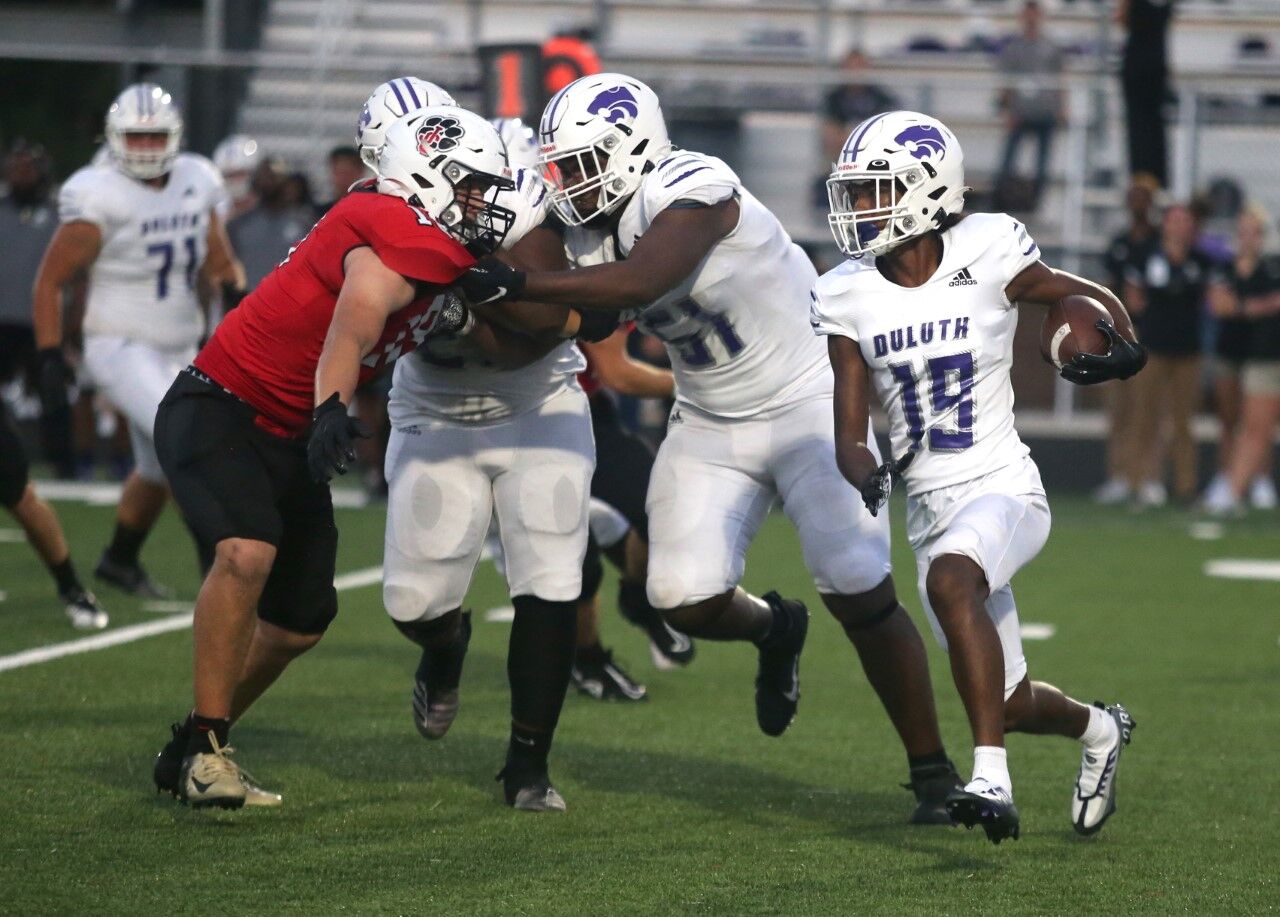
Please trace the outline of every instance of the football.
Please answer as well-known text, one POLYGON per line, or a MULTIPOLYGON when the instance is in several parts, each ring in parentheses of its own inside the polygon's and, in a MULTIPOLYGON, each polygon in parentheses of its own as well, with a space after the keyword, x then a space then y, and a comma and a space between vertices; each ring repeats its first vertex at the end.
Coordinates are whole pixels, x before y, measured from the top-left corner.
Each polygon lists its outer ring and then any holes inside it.
POLYGON ((1094 298, 1081 295, 1074 295, 1063 298, 1050 306, 1042 324, 1040 343, 1042 357, 1059 369, 1079 353, 1089 353, 1104 355, 1109 351, 1109 340, 1095 325, 1099 319, 1110 321, 1111 317, 1106 308, 1094 298))

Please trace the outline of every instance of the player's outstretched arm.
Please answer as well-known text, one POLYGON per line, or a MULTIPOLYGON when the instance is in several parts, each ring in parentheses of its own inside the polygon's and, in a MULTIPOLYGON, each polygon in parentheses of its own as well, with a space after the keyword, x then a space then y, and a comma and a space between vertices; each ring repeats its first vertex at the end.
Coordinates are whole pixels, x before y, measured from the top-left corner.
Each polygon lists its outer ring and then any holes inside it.
POLYGON ((483 302, 489 299, 527 300, 566 305, 585 311, 617 312, 646 306, 687 279, 715 244, 735 229, 740 211, 736 200, 732 199, 708 206, 668 208, 658 215, 624 260, 567 271, 527 273, 484 261, 462 276, 459 283, 472 302, 483 302))
POLYGON ((370 248, 362 247, 348 252, 344 261, 345 277, 317 366, 315 380, 315 405, 321 405, 335 393, 343 404, 349 404, 358 382, 361 361, 373 348, 380 338, 388 317, 414 300, 416 291, 413 283, 386 266, 370 248))
POLYGON ((201 269, 201 279, 205 287, 212 290, 224 291, 227 308, 237 306, 246 291, 246 276, 243 266, 236 256, 223 224, 215 211, 211 211, 207 242, 207 254, 201 269))
POLYGON ((621 394, 641 398, 670 398, 674 396, 674 375, 670 370, 648 364, 634 359, 625 349, 629 331, 621 326, 606 339, 593 343, 582 343, 582 348, 590 358, 597 376, 604 385, 621 394))
MULTIPOLYGON (((476 311, 490 321, 512 331, 525 334, 554 345, 576 334, 579 324, 578 313, 562 304, 502 301, 478 307, 476 311)), ((563 241, 558 233, 544 226, 539 226, 530 231, 502 257, 514 269, 524 271, 562 271, 568 268, 563 241)))
POLYGON ((1006 287, 1005 294, 1009 301, 1016 304, 1026 303, 1051 304, 1067 296, 1081 295, 1093 298, 1102 303, 1110 314, 1114 328, 1126 340, 1132 342, 1137 340, 1135 330, 1129 315, 1121 301, 1106 287, 1067 272, 1051 268, 1042 262, 1036 262, 1017 275, 1006 287))

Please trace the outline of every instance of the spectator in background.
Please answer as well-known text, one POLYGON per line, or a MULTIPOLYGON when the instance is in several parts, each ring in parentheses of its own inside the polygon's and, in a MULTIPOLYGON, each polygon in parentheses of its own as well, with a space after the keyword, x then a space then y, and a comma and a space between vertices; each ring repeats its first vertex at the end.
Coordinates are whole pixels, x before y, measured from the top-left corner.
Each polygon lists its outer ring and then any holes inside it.
POLYGON ((328 155, 328 162, 331 196, 329 202, 322 207, 322 212, 326 212, 340 199, 345 196, 352 185, 368 177, 369 173, 356 147, 343 145, 333 148, 328 155))
MULTIPOLYGON (((32 286, 45 250, 58 224, 56 206, 51 200, 52 162, 42 147, 19 139, 9 150, 4 161, 4 179, 9 192, 0 200, 0 372, 0 385, 20 377, 29 393, 36 390, 34 375, 35 344, 32 326, 32 286)), ((69 411, 63 410, 42 417, 41 424, 44 450, 60 478, 69 478, 74 475, 69 411)))
POLYGON ((1000 93, 1000 106, 1006 131, 1005 145, 997 181, 997 209, 1034 211, 1038 207, 1046 180, 1054 132, 1065 119, 1064 94, 1059 86, 1063 67, 1063 54, 1043 33, 1044 14, 1037 0, 1027 0, 1020 14, 1020 32, 1006 42, 999 53, 998 68, 1008 84, 1000 93), (1033 137, 1036 143, 1034 176, 1028 190, 1017 174, 1017 159, 1023 140, 1033 137))
POLYGON ((254 174, 252 186, 257 202, 251 209, 228 222, 227 229, 233 248, 244 265, 247 287, 250 291, 286 256, 289 251, 309 230, 315 219, 315 211, 311 201, 298 201, 299 190, 296 180, 291 188, 286 164, 279 159, 269 158, 260 163, 254 174))
POLYGON ((845 80, 825 95, 822 113, 822 170, 815 182, 812 192, 814 207, 826 211, 828 207, 826 183, 832 165, 839 157, 842 146, 854 127, 873 115, 899 108, 898 100, 884 88, 870 81, 870 60, 861 50, 854 48, 847 52, 842 62, 845 80))
POLYGON ((1129 163, 1131 172, 1147 172, 1155 176, 1162 187, 1168 187, 1167 144, 1164 108, 1169 91, 1167 38, 1176 0, 1117 0, 1115 19, 1128 31, 1122 57, 1121 82, 1125 102, 1129 163))
POLYGON ((1242 379, 1243 397, 1240 422, 1224 481, 1205 492, 1204 509, 1214 515, 1238 515, 1246 496, 1255 508, 1272 509, 1276 506, 1276 490, 1271 477, 1273 442, 1280 415, 1280 259, 1266 254, 1269 222, 1265 214, 1255 207, 1246 208, 1238 218, 1235 256, 1210 286, 1209 301, 1214 316, 1243 323, 1246 327, 1242 379))
MULTIPOLYGON (((1126 204, 1129 220, 1127 227, 1111 240, 1105 253, 1106 284, 1122 301, 1133 316, 1142 340, 1140 320, 1126 294, 1126 277, 1133 272, 1140 272, 1159 243, 1154 213, 1154 200, 1160 185, 1148 174, 1134 175, 1127 193, 1126 204)), ((1143 446, 1136 438, 1138 402, 1136 385, 1112 382, 1105 384, 1108 401, 1109 428, 1106 458, 1107 480, 1094 494, 1095 503, 1113 505, 1125 502, 1131 497, 1129 474, 1143 446)))
POLYGON ((1141 265, 1136 265, 1127 272, 1124 299, 1137 319, 1140 336, 1151 354, 1147 368, 1137 378, 1138 398, 1136 436, 1138 445, 1130 471, 1130 485, 1140 508, 1161 506, 1168 500, 1163 476, 1166 457, 1172 460, 1174 498, 1189 505, 1195 498, 1197 483, 1197 452, 1190 425, 1200 401, 1203 308, 1212 264, 1195 249, 1196 223, 1187 205, 1173 205, 1165 211, 1158 245, 1141 265))

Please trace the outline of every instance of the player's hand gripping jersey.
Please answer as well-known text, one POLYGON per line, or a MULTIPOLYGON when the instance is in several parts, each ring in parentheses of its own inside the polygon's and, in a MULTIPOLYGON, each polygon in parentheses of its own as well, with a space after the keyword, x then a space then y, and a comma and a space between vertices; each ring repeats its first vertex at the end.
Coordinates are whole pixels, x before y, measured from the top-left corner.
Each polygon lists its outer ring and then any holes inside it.
POLYGON ((84 221, 96 225, 101 231, 102 247, 90 270, 84 328, 86 334, 120 337, 170 350, 196 346, 204 330, 204 320, 196 294, 196 276, 206 257, 210 213, 225 194, 222 179, 210 161, 186 152, 177 156, 163 186, 157 188, 131 177, 111 163, 78 169, 64 184, 59 195, 60 222, 84 221))
POLYGON ((258 410, 275 432, 297 437, 308 429, 314 404, 315 371, 343 283, 345 255, 355 248, 368 245, 388 268, 421 284, 419 298, 390 316, 376 345, 361 363, 360 384, 370 380, 400 356, 422 344, 440 315, 446 287, 475 260, 471 254, 435 224, 427 213, 394 196, 359 190, 340 200, 291 251, 284 261, 224 320, 194 362, 197 368, 258 410))
POLYGON ((917 288, 905 288, 883 278, 871 256, 845 262, 818 280, 812 301, 812 325, 818 335, 839 334, 858 342, 880 400, 889 416, 892 451, 895 457, 918 451, 905 475, 909 494, 917 494, 973 479, 1012 464, 1030 454, 1014 430, 1014 396, 1010 376, 1018 309, 1005 297, 1005 288, 1017 275, 1040 259, 1039 248, 1019 222, 1004 214, 971 214, 942 235, 944 248, 940 266, 930 281, 917 288))
MULTIPOLYGON (((464 422, 495 421, 531 410, 555 395, 585 366, 584 358, 571 340, 566 340, 534 363, 514 369, 499 368, 474 355, 465 343, 450 335, 427 340, 413 359, 397 364, 388 412, 394 426, 405 426, 436 416, 464 422)), ((498 203, 514 212, 516 219, 501 245, 507 251, 547 218, 547 190, 535 171, 521 168, 515 172, 515 188, 499 193, 498 203)))
POLYGON ((814 383, 831 392, 830 369, 824 349, 805 326, 809 292, 818 276, 807 257, 789 238, 779 221, 743 187, 737 175, 721 159, 697 153, 676 150, 651 171, 623 210, 614 239, 591 227, 568 227, 565 246, 572 262, 581 267, 624 258, 661 212, 671 206, 713 205, 736 197, 741 212, 738 224, 730 234, 718 242, 685 282, 634 316, 640 329, 665 341, 672 360, 679 402, 725 418, 749 417, 797 399, 814 383))

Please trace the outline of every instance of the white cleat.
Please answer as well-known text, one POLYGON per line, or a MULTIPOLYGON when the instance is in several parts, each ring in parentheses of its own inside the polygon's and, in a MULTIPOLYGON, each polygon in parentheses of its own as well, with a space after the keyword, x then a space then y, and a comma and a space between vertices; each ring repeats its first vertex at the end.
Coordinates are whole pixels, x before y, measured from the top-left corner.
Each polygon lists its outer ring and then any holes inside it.
POLYGON ((246 804, 247 789, 238 767, 228 756, 234 751, 230 746, 219 746, 211 734, 210 741, 213 751, 196 754, 184 759, 179 780, 179 799, 194 808, 215 807, 237 810, 246 804))
POLYGON ((1258 476, 1251 483, 1249 490, 1249 502, 1253 509, 1266 511, 1275 510, 1278 504, 1278 498, 1276 486, 1269 476, 1258 476))
POLYGON ((1073 827, 1081 836, 1097 833, 1116 809, 1116 783, 1119 759, 1122 751, 1130 742, 1136 723, 1121 704, 1105 706, 1099 701, 1094 705, 1104 710, 1115 722, 1117 729, 1113 741, 1102 748, 1085 748, 1073 795, 1071 808, 1073 827))
POLYGON ((91 592, 81 591, 76 594, 66 594, 61 597, 65 603, 65 612, 70 622, 74 628, 82 630, 101 630, 107 628, 109 621, 108 614, 91 592))
POLYGON ((1167 491, 1164 485, 1157 481, 1147 481, 1139 487, 1135 497, 1137 507, 1141 509, 1160 508, 1165 506, 1168 501, 1167 491))
POLYGON ((1092 496, 1093 502, 1099 505, 1108 506, 1121 505, 1130 498, 1130 489, 1127 481, 1120 478, 1111 478, 1095 490, 1092 496))

